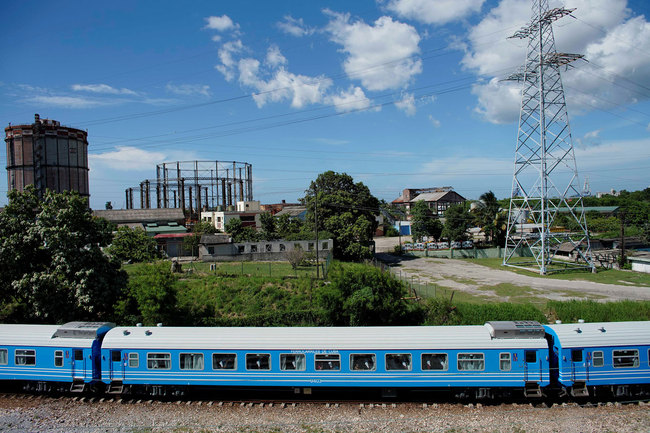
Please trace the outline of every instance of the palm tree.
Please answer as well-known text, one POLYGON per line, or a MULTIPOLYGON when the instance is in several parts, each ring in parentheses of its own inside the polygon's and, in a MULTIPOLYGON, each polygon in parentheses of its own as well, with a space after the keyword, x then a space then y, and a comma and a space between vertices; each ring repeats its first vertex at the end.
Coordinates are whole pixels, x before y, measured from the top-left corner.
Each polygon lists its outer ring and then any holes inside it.
POLYGON ((498 201, 495 195, 492 191, 489 191, 480 195, 477 210, 476 221, 492 244, 497 240, 500 227, 503 219, 501 213, 498 201))

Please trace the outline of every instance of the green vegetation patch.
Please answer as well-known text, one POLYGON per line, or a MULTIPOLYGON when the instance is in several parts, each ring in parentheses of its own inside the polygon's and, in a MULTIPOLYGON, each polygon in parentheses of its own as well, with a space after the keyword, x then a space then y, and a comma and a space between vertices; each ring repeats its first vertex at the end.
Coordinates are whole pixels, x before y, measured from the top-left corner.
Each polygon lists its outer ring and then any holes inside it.
POLYGON ((570 270, 544 275, 520 269, 503 266, 503 258, 482 258, 480 259, 462 259, 462 260, 500 270, 512 272, 522 275, 534 277, 567 280, 596 282, 606 284, 622 284, 647 287, 650 287, 650 274, 620 270, 598 268, 595 274, 588 270, 570 270))
POLYGON ((629 300, 614 302, 600 303, 589 300, 583 301, 574 300, 570 301, 549 301, 547 304, 548 316, 551 321, 558 320, 569 323, 576 322, 581 318, 588 322, 606 322, 629 321, 645 321, 650 320, 650 301, 629 301, 629 300))

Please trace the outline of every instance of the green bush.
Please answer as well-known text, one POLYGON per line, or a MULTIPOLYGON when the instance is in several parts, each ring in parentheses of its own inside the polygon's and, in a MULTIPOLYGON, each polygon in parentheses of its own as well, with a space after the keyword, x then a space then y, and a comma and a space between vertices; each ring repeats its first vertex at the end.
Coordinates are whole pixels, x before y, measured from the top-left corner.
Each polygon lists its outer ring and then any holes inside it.
POLYGON ((418 304, 406 301, 407 291, 403 283, 393 278, 391 274, 365 264, 348 264, 344 266, 336 263, 329 272, 330 284, 319 289, 317 295, 319 305, 326 313, 330 322, 335 325, 352 326, 401 325, 414 325, 421 324, 424 318, 424 309, 418 304))
POLYGON ((176 306, 177 302, 174 276, 171 272, 169 263, 163 261, 154 263, 137 265, 130 270, 128 284, 124 298, 118 301, 115 309, 118 321, 125 324, 143 323, 147 325, 162 323, 173 325, 179 324, 179 316, 176 306))

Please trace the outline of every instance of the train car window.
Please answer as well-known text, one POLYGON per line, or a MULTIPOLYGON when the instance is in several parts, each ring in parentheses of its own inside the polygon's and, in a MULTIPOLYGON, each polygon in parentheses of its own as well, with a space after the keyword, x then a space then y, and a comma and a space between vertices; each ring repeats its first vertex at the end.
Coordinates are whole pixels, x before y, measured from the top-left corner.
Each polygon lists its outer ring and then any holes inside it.
POLYGON ((246 370, 271 370, 270 363, 270 354, 246 354, 246 370))
POLYGON ((83 351, 81 350, 74 350, 74 358, 76 361, 80 361, 83 360, 83 351))
POLYGON ((0 349, 0 365, 7 365, 8 363, 8 350, 6 349, 0 349))
POLYGON ((615 350, 612 352, 613 358, 613 364, 614 368, 634 368, 639 367, 639 351, 635 349, 634 350, 630 349, 631 350, 615 350))
POLYGON ((411 354, 386 354, 386 370, 404 370, 411 371, 411 354))
POLYGON ((114 362, 120 362, 121 360, 121 351, 117 350, 112 350, 111 353, 111 361, 114 362))
POLYGON ((511 353, 500 353, 499 356, 499 367, 501 371, 510 371, 511 369, 511 353))
POLYGON ((457 367, 459 371, 483 371, 485 367, 484 353, 459 353, 457 356, 457 367))
POLYGON ((63 366, 64 363, 63 352, 62 350, 58 350, 54 352, 54 364, 56 367, 60 367, 63 366))
POLYGON ((236 370, 236 354, 222 353, 212 353, 212 368, 215 370, 236 370))
POLYGON ((281 370, 285 370, 304 371, 306 367, 305 354, 280 354, 280 358, 281 370))
POLYGON ((573 349, 571 352, 571 358, 572 362, 582 362, 583 360, 583 354, 582 349, 573 349))
POLYGON ((533 363, 537 361, 537 353, 536 351, 528 350, 526 351, 525 352, 525 362, 528 363, 533 363))
POLYGON ((171 353, 147 353, 147 369, 171 369, 171 353))
POLYGON ((448 355, 445 353, 432 353, 428 354, 422 354, 421 358, 422 364, 422 370, 433 370, 444 371, 448 370, 448 355))
POLYGON ((315 354, 315 369, 319 370, 340 371, 340 354, 315 354))
POLYGON ((35 350, 17 349, 15 351, 15 364, 21 366, 32 366, 36 364, 36 357, 35 350))
POLYGON ((139 354, 136 352, 132 352, 128 354, 128 364, 130 368, 138 368, 139 366, 139 354))
POLYGON ((376 370, 376 356, 373 354, 350 354, 350 365, 352 366, 352 370, 359 371, 372 371, 376 370))
POLYGON ((179 355, 180 367, 181 370, 204 370, 204 357, 202 353, 182 353, 179 355))
POLYGON ((592 361, 593 367, 603 367, 604 365, 604 356, 602 351, 594 351, 592 354, 592 361))

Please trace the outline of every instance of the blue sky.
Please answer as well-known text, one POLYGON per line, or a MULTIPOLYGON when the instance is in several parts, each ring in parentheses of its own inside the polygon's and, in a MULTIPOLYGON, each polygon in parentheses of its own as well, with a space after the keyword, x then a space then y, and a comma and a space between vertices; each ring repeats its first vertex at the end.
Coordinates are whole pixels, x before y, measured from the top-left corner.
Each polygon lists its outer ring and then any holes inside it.
MULTIPOLYGON (((327 170, 345 172, 368 185, 375 196, 391 201, 405 188, 450 186, 469 199, 491 190, 500 198, 510 194, 520 99, 519 86, 501 80, 525 60, 525 40, 506 39, 530 20, 530 0, 506 0, 250 1, 138 2, 117 0, 110 2, 11 2, 3 7, 4 28, 0 34, 0 119, 6 124, 32 123, 34 113, 89 132, 91 207, 101 209, 108 200, 117 208, 125 207, 124 190, 155 176, 156 163, 191 160, 244 161, 253 164, 254 198, 265 203, 297 200, 317 174, 327 170)), ((563 5, 577 10, 554 24, 557 51, 584 54, 588 62, 577 62, 563 77, 581 185, 587 176, 592 192, 624 189, 633 190, 650 187, 650 5, 641 0, 575 0, 563 5)), ((6 203, 7 178, 0 176, 0 205, 6 203)), ((0 160, 6 166, 4 150, 0 160)))

